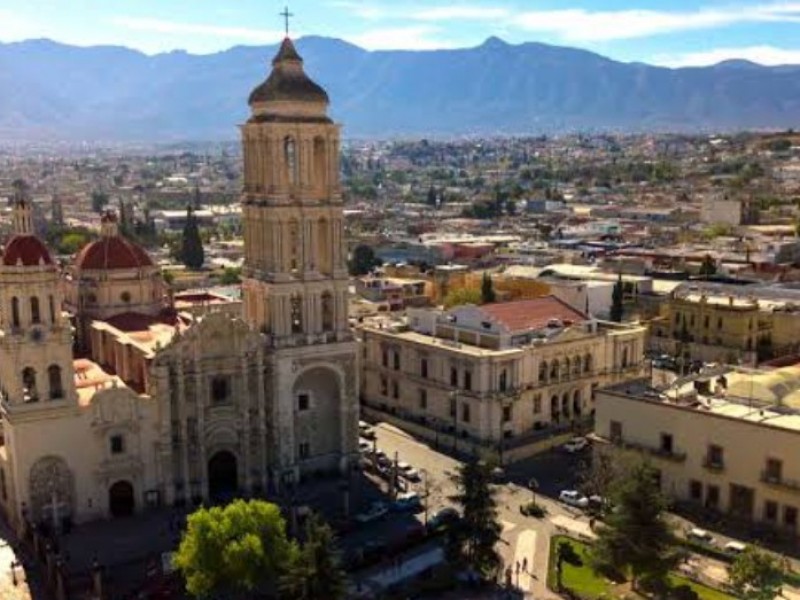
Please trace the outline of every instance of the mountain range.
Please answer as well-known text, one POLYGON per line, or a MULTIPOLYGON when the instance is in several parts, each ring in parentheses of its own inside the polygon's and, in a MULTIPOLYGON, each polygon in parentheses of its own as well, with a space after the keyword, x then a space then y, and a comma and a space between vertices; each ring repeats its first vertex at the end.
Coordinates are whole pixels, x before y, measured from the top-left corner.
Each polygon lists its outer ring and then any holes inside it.
MULTIPOLYGON (((494 37, 470 49, 423 51, 367 51, 340 40, 308 36, 297 43, 308 73, 330 92, 332 116, 344 124, 345 137, 430 136, 557 133, 575 131, 711 131, 800 127, 800 66, 765 67, 744 61, 730 61, 707 67, 671 69, 639 63, 618 62, 584 50, 533 43, 512 45, 494 37)), ((127 48, 107 46, 77 47, 46 40, 0 44, 0 140, 176 141, 236 139, 236 126, 248 117, 247 95, 266 75, 277 46, 259 47, 238 46, 212 55, 193 55, 180 50, 151 56, 127 48)))

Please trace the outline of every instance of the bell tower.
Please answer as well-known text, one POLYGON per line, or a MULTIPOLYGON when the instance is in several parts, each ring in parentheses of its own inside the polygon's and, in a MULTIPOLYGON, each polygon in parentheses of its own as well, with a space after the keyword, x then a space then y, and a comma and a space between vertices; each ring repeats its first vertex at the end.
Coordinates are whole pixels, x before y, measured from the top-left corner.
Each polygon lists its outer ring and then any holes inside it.
POLYGON ((347 275, 344 249, 342 204, 339 176, 340 127, 327 116, 328 94, 305 74, 302 59, 287 36, 272 62, 273 69, 267 80, 252 92, 249 99, 251 118, 241 127, 244 163, 243 216, 245 247, 244 315, 250 324, 269 336, 272 345, 279 347, 350 339, 347 321, 347 275))

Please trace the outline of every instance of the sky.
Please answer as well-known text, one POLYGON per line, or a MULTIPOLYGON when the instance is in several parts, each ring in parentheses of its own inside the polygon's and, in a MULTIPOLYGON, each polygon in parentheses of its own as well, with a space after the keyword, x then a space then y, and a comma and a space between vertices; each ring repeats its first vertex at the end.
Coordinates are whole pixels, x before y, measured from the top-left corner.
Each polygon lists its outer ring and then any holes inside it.
MULTIPOLYGON (((495 35, 512 44, 534 41, 583 48, 623 61, 638 61, 674 67, 712 64, 737 57, 768 65, 800 63, 800 1, 659 0, 289 0, 291 36, 319 35, 343 39, 371 50, 403 49, 414 50, 472 47, 495 35)), ((284 35, 283 11, 286 1, 262 0, 0 0, 0 41, 8 42, 41 37, 78 45, 113 44, 137 49, 150 54, 181 49, 198 54, 214 53, 238 45, 258 45, 278 42, 284 35)))

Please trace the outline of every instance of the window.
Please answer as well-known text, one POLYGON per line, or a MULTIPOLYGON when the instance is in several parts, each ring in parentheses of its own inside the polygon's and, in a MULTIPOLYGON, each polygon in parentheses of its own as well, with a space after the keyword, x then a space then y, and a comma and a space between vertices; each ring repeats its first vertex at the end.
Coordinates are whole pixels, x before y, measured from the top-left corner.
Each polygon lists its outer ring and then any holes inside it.
POLYGON ((302 295, 296 294, 291 296, 290 302, 291 314, 290 316, 291 320, 291 332, 295 334, 303 332, 303 304, 302 295))
POLYGON ((466 404, 462 404, 462 413, 461 417, 463 422, 469 423, 471 418, 470 409, 470 405, 465 403, 466 404))
POLYGON ((400 370, 401 360, 400 353, 399 349, 394 351, 393 362, 393 367, 395 371, 400 370))
POLYGON ((550 374, 550 379, 556 381, 558 380, 559 376, 559 365, 558 360, 554 360, 552 364, 551 363, 550 374))
POLYGON ((777 502, 773 501, 767 500, 764 505, 764 518, 765 520, 773 523, 777 522, 778 516, 778 506, 777 502))
POLYGON ((61 368, 57 365, 51 365, 48 369, 48 379, 50 394, 50 399, 53 400, 62 399, 64 396, 62 381, 61 368))
POLYGON ((299 444, 299 459, 307 459, 310 455, 310 446, 308 442, 303 442, 299 444))
POLYGON ((797 524, 798 511, 797 508, 790 506, 784 506, 784 523, 787 527, 796 528, 797 524))
POLYGON ((715 469, 722 469, 724 466, 724 449, 717 445, 708 445, 706 460, 706 466, 715 469))
POLYGON ((465 371, 464 374, 464 389, 467 390, 472 390, 472 375, 471 371, 465 371))
POLYGON ((297 403, 298 411, 305 411, 309 410, 310 406, 310 399, 309 394, 305 393, 299 393, 297 399, 297 403))
POLYGON ((622 353, 622 360, 621 367, 624 369, 628 367, 629 355, 628 350, 627 348, 623 348, 622 353))
POLYGON ((34 402, 38 400, 38 394, 36 382, 36 371, 31 367, 26 367, 22 373, 23 390, 24 402, 34 402))
POLYGON ((610 438, 612 442, 618 443, 622 441, 622 423, 615 421, 611 421, 609 426, 610 430, 610 438))
POLYGON ((507 406, 503 407, 503 423, 507 423, 512 421, 512 406, 507 406))
POLYGON ((454 387, 458 387, 458 371, 456 367, 451 367, 450 372, 450 385, 454 387))
POLYGON ((418 402, 420 410, 427 410, 427 390, 423 389, 419 389, 419 398, 418 402))
POLYGON ((587 353, 584 358, 584 372, 589 373, 591 372, 592 368, 592 355, 587 353))
POLYGON ((55 324, 56 319, 55 303, 54 298, 51 294, 48 298, 49 313, 50 319, 50 324, 55 324))
POLYGON ((766 462, 766 469, 764 475, 764 479, 768 482, 780 482, 782 479, 782 461, 777 459, 768 458, 766 462))
POLYGON ((228 376, 215 376, 211 382, 211 395, 212 403, 217 404, 228 402, 230 395, 230 384, 228 376))
POLYGON ((547 381, 548 365, 546 361, 542 361, 540 364, 539 373, 539 380, 541 384, 547 381))
POLYGON ((680 313, 675 312, 675 322, 677 325, 680 321, 680 313))
POLYGON ((719 487, 715 485, 707 485, 706 502, 706 507, 709 508, 715 509, 719 508, 720 496, 719 487))
POLYGON ((110 451, 112 455, 118 455, 124 453, 124 437, 121 435, 114 435, 110 437, 110 451))
POLYGON ((693 313, 690 317, 690 327, 694 327, 695 323, 695 316, 693 313))
POLYGON ((542 410, 542 398, 541 394, 537 394, 534 396, 533 403, 533 410, 534 414, 540 414, 542 410))
POLYGON ((663 453, 668 454, 673 454, 673 437, 671 434, 661 433, 661 446, 660 448, 663 453))
POLYGON ((293 185, 297 183, 297 167, 296 144, 293 138, 287 136, 284 140, 284 161, 286 169, 288 184, 293 185))
POLYGON ((696 480, 691 480, 689 484, 689 491, 690 499, 698 502, 702 500, 702 493, 703 487, 701 482, 696 480))
POLYGON ((386 377, 382 375, 380 379, 381 395, 386 396, 388 395, 388 381, 386 377))
POLYGON ((707 329, 709 327, 709 323, 710 321, 709 316, 705 316, 704 321, 704 327, 707 329))
POLYGON ((722 329, 723 327, 723 319, 720 317, 719 316, 717 323, 717 327, 718 329, 722 329))
POLYGON ((334 307, 333 296, 328 292, 324 292, 321 297, 322 321, 322 328, 324 332, 330 332, 334 330, 334 307))
POLYGON ((13 297, 11 301, 11 305, 12 325, 17 328, 20 327, 20 321, 19 300, 17 297, 13 297))
POLYGON ((389 359, 388 358, 389 354, 387 349, 383 349, 382 352, 382 366, 388 368, 389 363, 389 359))
POLYGON ((121 294, 120 298, 123 303, 130 303, 131 299, 131 294, 126 291, 121 294))
POLYGON ((450 398, 449 407, 449 415, 451 418, 455 418, 457 413, 456 410, 457 408, 456 403, 456 399, 454 398, 450 398))
POLYGON ((399 397, 399 386, 398 382, 396 380, 392 381, 392 395, 393 399, 398 399, 399 397))
POLYGON ((420 374, 423 379, 427 379, 428 377, 428 361, 426 358, 422 358, 420 362, 420 374))
POLYGON ((502 393, 507 390, 508 379, 508 375, 507 370, 503 370, 500 374, 499 381, 499 389, 502 393))
POLYGON ((30 297, 31 322, 33 324, 40 324, 41 320, 39 301, 38 297, 30 297))

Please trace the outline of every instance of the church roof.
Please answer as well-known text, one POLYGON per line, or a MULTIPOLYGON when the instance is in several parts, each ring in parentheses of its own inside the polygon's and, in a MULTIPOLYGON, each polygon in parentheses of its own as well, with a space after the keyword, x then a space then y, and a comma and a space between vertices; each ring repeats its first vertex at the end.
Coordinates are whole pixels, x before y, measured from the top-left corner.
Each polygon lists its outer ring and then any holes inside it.
POLYGON ((291 101, 329 103, 329 98, 324 89, 308 77, 303 68, 303 61, 290 38, 286 37, 282 43, 277 54, 272 62, 273 69, 267 80, 254 89, 250 95, 249 104, 281 101, 291 101))
POLYGON ((50 253, 44 244, 37 236, 30 234, 17 234, 11 238, 5 247, 2 257, 3 266, 31 266, 54 265, 50 253))
POLYGON ((84 270, 99 270, 132 269, 155 266, 152 259, 143 248, 119 235, 104 236, 87 245, 80 251, 75 260, 75 267, 84 270))
POLYGON ((564 322, 580 323, 587 320, 587 316, 571 307, 555 296, 545 296, 539 298, 502 303, 494 303, 481 306, 480 310, 485 314, 500 323, 512 332, 543 329, 554 319, 564 322))

